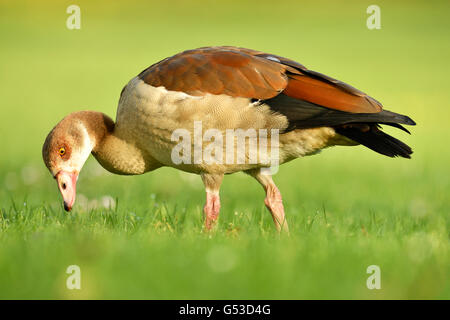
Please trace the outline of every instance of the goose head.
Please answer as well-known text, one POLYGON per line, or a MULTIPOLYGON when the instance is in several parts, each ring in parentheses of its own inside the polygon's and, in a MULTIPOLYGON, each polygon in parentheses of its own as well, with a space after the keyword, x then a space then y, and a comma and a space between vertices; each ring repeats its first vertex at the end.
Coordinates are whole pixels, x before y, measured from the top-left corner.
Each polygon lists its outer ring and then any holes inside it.
POLYGON ((44 162, 52 175, 56 179, 58 187, 63 199, 65 211, 70 211, 74 204, 76 196, 76 186, 79 174, 88 157, 96 145, 96 141, 103 126, 98 124, 104 124, 103 120, 104 115, 100 113, 89 112, 85 111, 71 114, 58 123, 51 131, 48 135, 43 146, 42 153, 44 162))

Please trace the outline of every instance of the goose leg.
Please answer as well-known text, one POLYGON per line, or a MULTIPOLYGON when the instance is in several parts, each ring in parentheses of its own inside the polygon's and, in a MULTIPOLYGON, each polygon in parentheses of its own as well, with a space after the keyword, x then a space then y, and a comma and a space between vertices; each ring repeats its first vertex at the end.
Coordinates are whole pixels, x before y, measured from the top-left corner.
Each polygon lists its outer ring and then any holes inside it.
POLYGON ((262 174, 260 169, 257 169, 246 172, 255 178, 263 187, 266 193, 266 197, 264 202, 271 214, 277 230, 289 233, 288 225, 285 216, 284 207, 282 201, 282 197, 280 192, 273 180, 271 175, 266 174, 262 174))
POLYGON ((206 194, 206 202, 203 209, 205 218, 205 230, 211 230, 216 224, 217 220, 219 216, 220 206, 220 200, 219 191, 221 183, 223 179, 223 174, 202 174, 201 176, 205 186, 206 194))

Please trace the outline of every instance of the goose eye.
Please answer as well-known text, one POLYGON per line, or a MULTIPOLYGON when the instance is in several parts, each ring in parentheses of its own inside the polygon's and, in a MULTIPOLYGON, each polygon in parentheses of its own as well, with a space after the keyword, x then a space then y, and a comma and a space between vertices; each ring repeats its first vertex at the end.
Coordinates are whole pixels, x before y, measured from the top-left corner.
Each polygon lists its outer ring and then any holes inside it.
POLYGON ((64 147, 61 147, 58 152, 61 157, 65 155, 66 151, 64 147))

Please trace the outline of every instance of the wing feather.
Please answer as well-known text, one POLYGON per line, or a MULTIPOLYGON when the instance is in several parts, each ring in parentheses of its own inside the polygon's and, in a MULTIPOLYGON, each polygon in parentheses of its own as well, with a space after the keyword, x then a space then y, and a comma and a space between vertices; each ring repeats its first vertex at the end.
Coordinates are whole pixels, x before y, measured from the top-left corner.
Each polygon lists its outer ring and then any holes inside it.
POLYGON ((163 60, 151 66, 138 76, 148 84, 154 86, 164 86, 167 90, 180 91, 193 95, 216 94, 224 94, 235 97, 243 97, 261 100, 269 99, 275 97, 282 92, 286 95, 295 99, 303 100, 320 106, 336 110, 353 113, 376 113, 382 110, 382 104, 355 88, 345 83, 320 73, 308 69, 299 63, 283 57, 249 49, 233 47, 205 47, 186 51, 163 60))

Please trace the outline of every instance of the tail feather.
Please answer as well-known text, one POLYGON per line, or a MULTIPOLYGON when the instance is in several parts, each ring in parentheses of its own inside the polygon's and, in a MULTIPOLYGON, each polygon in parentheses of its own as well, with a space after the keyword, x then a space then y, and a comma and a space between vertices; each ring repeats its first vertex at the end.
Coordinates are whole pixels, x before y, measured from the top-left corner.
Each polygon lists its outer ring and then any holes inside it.
POLYGON ((399 156, 409 159, 412 152, 411 148, 399 140, 379 130, 380 124, 395 127, 409 133, 409 131, 401 125, 415 125, 416 123, 408 116, 385 110, 377 112, 362 113, 358 112, 349 112, 345 111, 341 108, 330 108, 296 97, 290 96, 285 92, 262 102, 269 106, 272 111, 282 114, 288 119, 288 126, 285 130, 285 132, 298 129, 304 129, 320 127, 331 127, 335 128, 336 132, 379 153, 391 157, 399 156))
POLYGON ((362 131, 358 128, 348 127, 339 127, 335 128, 336 132, 369 148, 374 151, 387 156, 391 157, 395 157, 399 156, 405 158, 411 158, 412 150, 409 146, 397 139, 387 134, 380 130, 375 126, 371 126, 369 131, 362 131))

